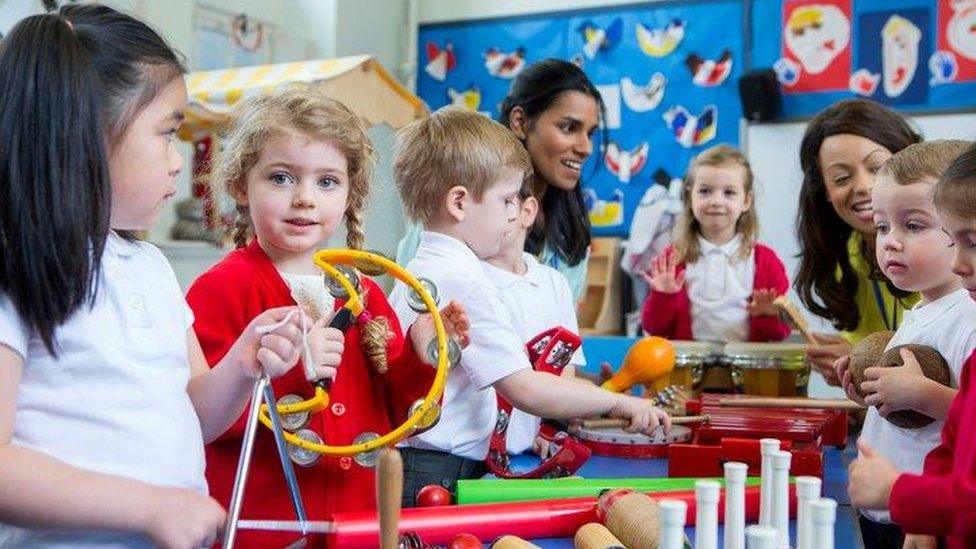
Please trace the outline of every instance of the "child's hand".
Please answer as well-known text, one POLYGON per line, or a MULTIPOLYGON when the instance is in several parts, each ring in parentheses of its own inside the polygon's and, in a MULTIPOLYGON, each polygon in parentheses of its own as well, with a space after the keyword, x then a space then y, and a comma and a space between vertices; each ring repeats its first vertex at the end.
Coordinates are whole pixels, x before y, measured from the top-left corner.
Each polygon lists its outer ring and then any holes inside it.
POLYGON ((908 349, 903 349, 899 352, 903 360, 903 366, 897 367, 871 367, 864 370, 865 381, 861 387, 863 392, 868 395, 864 398, 864 403, 869 406, 877 406, 879 413, 883 416, 898 410, 915 408, 917 398, 919 394, 919 383, 926 379, 916 358, 908 349))
MULTIPOLYGON (((439 311, 448 337, 455 337, 462 350, 470 343, 469 329, 470 331, 470 324, 464 308, 457 302, 453 300, 439 311)), ((428 345, 432 339, 436 338, 436 332, 434 326, 433 319, 429 313, 425 313, 418 316, 414 323, 409 328, 409 337, 415 353, 420 357, 426 358, 428 345)))
POLYGON ((851 400, 861 405, 865 405, 864 398, 858 394, 854 386, 851 373, 849 369, 850 356, 846 355, 838 359, 834 362, 833 369, 843 388, 847 397, 851 400))
POLYGON ((533 442, 532 452, 537 455, 543 460, 549 457, 550 442, 541 436, 536 436, 533 442))
POLYGON ((779 316, 779 308, 772 303, 779 295, 775 289, 761 289, 754 292, 750 301, 746 306, 750 316, 779 316))
POLYGON ((215 544, 223 529, 226 518, 226 513, 219 503, 212 498, 186 489, 163 487, 154 487, 153 495, 149 504, 151 514, 143 530, 156 546, 164 548, 183 549, 193 549, 201 547, 209 547, 215 544))
POLYGON ((641 274, 642 278, 648 283, 652 290, 668 294, 674 294, 682 289, 685 277, 685 271, 676 274, 676 265, 675 254, 672 252, 660 255, 652 260, 649 269, 641 274))
POLYGON ((901 549, 936 549, 938 546, 937 538, 934 536, 918 534, 906 534, 904 539, 903 548, 901 549))
POLYGON ((630 432, 640 432, 650 436, 660 425, 664 426, 665 433, 670 433, 671 421, 667 413, 651 403, 651 401, 627 395, 619 394, 615 404, 608 415, 614 417, 629 419, 631 424, 624 430, 630 432))
POLYGON ((255 379, 263 373, 267 373, 272 378, 278 377, 296 365, 302 346, 301 313, 297 307, 291 306, 266 310, 254 318, 228 352, 227 357, 237 364, 240 372, 247 378, 255 379))
POLYGON ((833 365, 839 358, 849 355, 851 351, 851 344, 838 335, 818 333, 814 335, 820 344, 807 346, 807 356, 811 363, 811 368, 821 374, 828 385, 841 386, 841 381, 837 376, 833 365))
POLYGON ((891 490, 900 473, 891 462, 879 455, 865 442, 859 440, 857 444, 859 456, 849 467, 849 479, 848 490, 853 506, 864 509, 883 510, 887 508, 891 490))
POLYGON ((337 373, 337 369, 341 362, 344 346, 344 335, 342 331, 328 326, 330 320, 320 319, 309 330, 306 336, 315 377, 311 381, 315 381, 323 379, 334 379, 337 373))

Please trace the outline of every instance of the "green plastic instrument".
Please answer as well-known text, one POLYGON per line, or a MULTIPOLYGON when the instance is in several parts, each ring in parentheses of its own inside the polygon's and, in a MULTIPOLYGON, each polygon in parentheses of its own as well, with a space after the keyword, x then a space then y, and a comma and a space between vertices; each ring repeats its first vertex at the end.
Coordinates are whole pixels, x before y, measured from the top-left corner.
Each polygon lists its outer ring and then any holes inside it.
MULTIPOLYGON (((456 497, 456 504, 467 504, 527 501, 581 497, 596 497, 606 489, 629 488, 640 492, 694 490, 697 478, 621 478, 587 479, 575 477, 556 479, 493 479, 459 480, 457 484, 456 497)), ((759 486, 760 476, 746 478, 746 486, 759 486)), ((720 478, 715 479, 724 485, 724 480, 720 478)))

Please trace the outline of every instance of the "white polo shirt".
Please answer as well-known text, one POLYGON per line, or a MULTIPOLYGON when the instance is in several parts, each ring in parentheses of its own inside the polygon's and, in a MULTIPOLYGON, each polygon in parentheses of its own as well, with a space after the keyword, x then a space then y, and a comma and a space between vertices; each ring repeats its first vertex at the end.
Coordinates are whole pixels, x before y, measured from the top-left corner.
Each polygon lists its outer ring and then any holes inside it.
POLYGON ((699 236, 700 257, 697 261, 686 266, 685 282, 691 307, 692 331, 696 340, 711 341, 747 341, 749 333, 747 304, 753 292, 755 269, 754 250, 745 260, 738 256, 742 238, 737 236, 723 246, 717 246, 699 236))
MULTIPOLYGON (((933 347, 945 358, 950 367, 953 387, 958 387, 963 365, 976 346, 976 304, 965 289, 960 289, 930 303, 917 305, 912 309, 904 312, 900 326, 888 344, 886 350, 896 346, 911 343, 933 347)), ((869 407, 860 437, 888 459, 900 470, 912 473, 921 473, 926 454, 940 443, 943 421, 937 421, 918 429, 904 429, 896 426, 881 417, 876 407, 869 407)), ((890 522, 890 514, 886 511, 860 511, 876 522, 890 522)))
MULTIPOLYGON (((522 339, 515 329, 508 310, 497 289, 485 275, 480 261, 464 243, 445 234, 423 231, 416 255, 406 267, 415 277, 428 279, 436 285, 441 307, 453 299, 463 305, 470 322, 470 344, 462 352, 460 363, 448 376, 443 398, 440 422, 430 430, 407 439, 401 446, 438 450, 475 460, 483 460, 487 453, 490 434, 494 427, 497 414, 496 395, 492 385, 499 380, 525 368, 530 368, 522 339)), ((391 294, 389 300, 405 330, 413 323, 417 316, 407 302, 408 286, 398 281, 391 294)))
MULTIPOLYGON (((566 278, 553 268, 540 264, 534 256, 528 253, 522 253, 527 269, 524 274, 519 275, 482 261, 485 274, 500 291, 502 299, 508 308, 514 327, 524 343, 548 329, 561 326, 575 333, 579 333, 573 295, 566 278)), ((531 448, 539 429, 541 418, 513 408, 506 440, 509 453, 518 454, 531 448)), ((578 367, 586 364, 580 347, 573 356, 570 362, 578 367)))
MULTIPOLYGON (((55 331, 58 358, 51 357, 38 335, 26 326, 7 297, 0 294, 0 341, 24 358, 23 374, 18 390, 12 444, 41 452, 81 469, 121 476, 156 485, 185 488, 206 494, 203 443, 199 421, 186 390, 190 373, 186 333, 194 321, 170 265, 156 247, 146 243, 130 243, 112 233, 104 251, 94 307, 83 306, 55 331)), ((149 546, 147 537, 103 533, 26 530, 0 524, 0 546, 81 547, 118 547, 149 546)))

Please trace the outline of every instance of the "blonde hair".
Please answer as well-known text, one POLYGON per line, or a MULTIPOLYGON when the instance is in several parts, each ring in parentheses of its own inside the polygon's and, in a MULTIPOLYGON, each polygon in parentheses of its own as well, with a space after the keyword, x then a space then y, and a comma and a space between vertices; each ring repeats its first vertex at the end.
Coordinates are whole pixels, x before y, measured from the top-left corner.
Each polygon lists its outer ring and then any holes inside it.
POLYGON ((483 115, 454 106, 440 109, 426 118, 411 123, 397 134, 393 171, 396 183, 407 213, 413 220, 426 224, 441 207, 445 195, 453 186, 462 186, 472 192, 475 198, 479 200, 497 177, 499 168, 508 167, 524 173, 523 186, 530 185, 533 171, 530 157, 524 146, 509 129, 483 115))
MULTIPOLYGON (((346 157, 349 180, 349 189, 345 213, 347 233, 347 245, 351 248, 362 249, 365 243, 363 215, 375 159, 375 152, 364 122, 344 104, 329 97, 320 86, 304 83, 290 83, 280 87, 270 94, 246 99, 236 107, 211 175, 211 180, 225 187, 229 195, 238 202, 245 192, 247 173, 256 163, 265 144, 271 137, 290 131, 301 133, 313 139, 330 141, 346 157)), ((247 207, 240 204, 232 235, 237 248, 244 247, 253 234, 253 227, 247 207)))
MULTIPOLYGON (((683 203, 682 212, 678 219, 674 231, 675 240, 674 245, 677 257, 681 261, 692 263, 698 260, 700 253, 698 238, 700 234, 700 226, 693 213, 691 195, 697 173, 701 166, 720 167, 741 167, 743 172, 743 185, 746 196, 754 196, 754 177, 748 160, 738 149, 726 144, 720 144, 707 149, 692 159, 684 178, 681 196, 683 203)), ((742 259, 746 259, 752 251, 759 231, 758 221, 754 206, 750 208, 736 220, 736 233, 740 236, 741 244, 738 256, 742 259)))
POLYGON ((925 181, 936 181, 940 179, 956 158, 960 156, 972 143, 962 140, 932 140, 911 145, 891 156, 883 165, 876 176, 889 178, 895 183, 901 185, 909 185, 925 181))
POLYGON ((965 150, 960 153, 942 173, 934 190, 934 201, 937 209, 941 211, 961 218, 976 219, 976 143, 964 142, 966 146, 965 150))

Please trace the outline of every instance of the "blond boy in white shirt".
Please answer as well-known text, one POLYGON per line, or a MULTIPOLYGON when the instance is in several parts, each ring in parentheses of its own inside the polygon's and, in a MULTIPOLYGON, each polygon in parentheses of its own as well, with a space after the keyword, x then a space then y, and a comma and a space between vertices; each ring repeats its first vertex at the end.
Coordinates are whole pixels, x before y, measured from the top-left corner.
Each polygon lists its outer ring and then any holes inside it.
MULTIPOLYGON (((515 229, 519 192, 531 182, 532 164, 525 147, 508 129, 485 117, 463 109, 448 107, 408 126, 398 134, 393 173, 408 215, 425 226, 416 256, 406 267, 416 276, 432 280, 442 301, 455 300, 463 305, 470 319, 470 344, 463 350, 459 365, 449 374, 444 394, 440 422, 430 430, 408 439, 404 445, 404 505, 414 505, 417 489, 435 483, 453 490, 458 478, 479 477, 485 470, 483 462, 496 418, 496 391, 518 408, 538 416, 560 419, 608 414, 630 420, 629 430, 650 433, 662 423, 669 429, 668 416, 650 402, 576 383, 532 370, 510 314, 497 289, 485 275, 480 260, 497 254, 506 235, 515 229)), ((401 322, 411 323, 417 314, 408 306, 408 289, 401 283, 395 287, 389 299, 401 322)))

